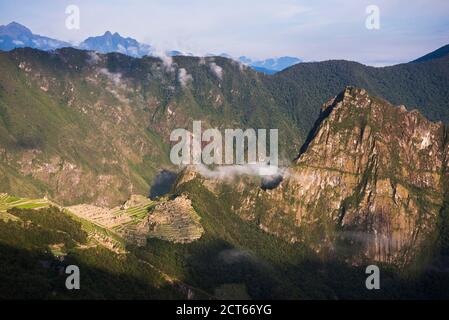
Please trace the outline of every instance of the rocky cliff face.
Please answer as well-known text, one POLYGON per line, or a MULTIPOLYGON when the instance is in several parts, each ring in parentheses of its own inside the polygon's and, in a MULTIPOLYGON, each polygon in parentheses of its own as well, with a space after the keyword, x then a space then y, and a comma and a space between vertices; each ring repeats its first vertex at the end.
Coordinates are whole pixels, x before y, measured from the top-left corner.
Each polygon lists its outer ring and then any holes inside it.
POLYGON ((442 205, 442 182, 443 162, 445 158, 445 127, 440 123, 432 123, 415 111, 409 112, 403 106, 395 107, 384 101, 371 97, 362 89, 348 88, 340 95, 323 106, 317 130, 297 160, 284 186, 296 197, 294 208, 297 225, 312 224, 315 217, 325 215, 325 219, 335 224, 339 237, 351 245, 361 245, 364 255, 375 260, 390 262, 397 261, 405 264, 413 256, 418 246, 431 238, 437 224, 439 211, 442 205))
POLYGON ((252 179, 243 178, 233 184, 224 183, 219 192, 231 187, 235 192, 232 200, 234 212, 247 219, 256 221, 262 229, 286 238, 292 242, 305 243, 318 253, 343 255, 352 261, 373 260, 404 265, 409 263, 419 254, 434 244, 438 230, 439 215, 444 199, 443 173, 446 169, 448 156, 445 128, 443 124, 430 122, 416 111, 408 112, 404 106, 396 107, 387 102, 371 96, 363 89, 347 88, 339 95, 322 106, 320 116, 295 162, 287 171, 280 185, 273 189, 261 190, 252 179))

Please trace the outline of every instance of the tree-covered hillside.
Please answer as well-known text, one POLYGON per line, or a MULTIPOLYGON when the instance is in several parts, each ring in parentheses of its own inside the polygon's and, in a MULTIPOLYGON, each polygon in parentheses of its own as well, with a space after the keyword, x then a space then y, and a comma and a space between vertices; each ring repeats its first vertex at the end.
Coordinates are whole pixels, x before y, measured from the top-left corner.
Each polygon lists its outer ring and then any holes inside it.
POLYGON ((445 54, 438 58, 422 62, 401 64, 393 66, 379 68, 366 66, 356 62, 337 60, 309 63, 301 63, 291 67, 271 77, 265 77, 265 82, 277 100, 275 101, 291 113, 299 127, 306 132, 310 130, 319 113, 319 106, 325 102, 328 98, 336 95, 346 86, 354 86, 364 88, 372 94, 385 99, 397 105, 405 105, 409 108, 417 108, 424 116, 433 121, 441 121, 449 123, 449 55, 445 54))

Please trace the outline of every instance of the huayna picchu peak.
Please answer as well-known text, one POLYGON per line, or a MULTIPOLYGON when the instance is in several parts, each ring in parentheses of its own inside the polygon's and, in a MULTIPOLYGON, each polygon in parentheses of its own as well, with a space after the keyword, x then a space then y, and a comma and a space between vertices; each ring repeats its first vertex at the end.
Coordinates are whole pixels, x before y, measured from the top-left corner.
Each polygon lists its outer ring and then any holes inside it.
MULTIPOLYGON (((233 188, 233 212, 245 219, 257 222, 261 229, 285 239, 289 242, 306 244, 318 254, 328 257, 341 256, 356 263, 371 261, 385 262, 404 267, 419 259, 429 258, 430 248, 437 248, 440 221, 445 199, 448 151, 445 125, 429 121, 417 111, 407 111, 405 106, 395 106, 384 100, 370 95, 363 89, 349 87, 322 106, 320 116, 305 143, 299 156, 291 166, 286 169, 282 180, 276 188, 262 191, 253 181, 246 186, 244 181, 237 183, 216 182, 214 188, 209 188, 212 193, 228 192, 233 188)), ((199 175, 199 180, 208 188, 211 182, 199 175)))

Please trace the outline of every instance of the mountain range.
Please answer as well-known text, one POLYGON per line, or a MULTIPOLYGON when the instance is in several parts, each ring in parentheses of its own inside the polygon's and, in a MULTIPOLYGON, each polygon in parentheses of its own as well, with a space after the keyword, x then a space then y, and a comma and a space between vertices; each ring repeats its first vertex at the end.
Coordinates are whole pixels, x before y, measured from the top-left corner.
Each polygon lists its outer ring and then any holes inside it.
POLYGON ((237 59, 242 63, 249 66, 255 70, 261 72, 268 74, 272 74, 276 73, 303 61, 300 58, 285 56, 277 58, 269 58, 271 59, 252 61, 254 60, 244 56, 242 56, 237 59))
POLYGON ((142 44, 135 40, 129 37, 125 38, 119 35, 117 32, 113 34, 107 30, 104 35, 95 37, 90 37, 83 41, 79 46, 80 49, 90 50, 102 53, 118 52, 124 54, 135 57, 141 57, 147 55, 151 55, 153 50, 149 45, 142 44))
MULTIPOLYGON (((169 60, 150 56, 134 57, 116 52, 103 53, 67 47, 48 51, 25 47, 0 53, 0 266, 0 296, 14 298, 98 299, 161 298, 275 299, 448 298, 449 286, 448 138, 449 108, 449 54, 442 48, 412 62, 379 69, 341 60, 297 64, 269 76, 223 56, 196 57, 176 54, 169 60), (247 171, 217 175, 213 168, 187 167, 180 170, 170 162, 170 133, 177 128, 191 129, 192 121, 200 119, 204 128, 278 128, 282 175, 262 178, 247 171), (79 265, 87 280, 79 291, 67 292, 61 272, 69 263, 79 265), (382 268, 382 290, 365 290, 365 266, 375 264, 382 268), (148 198, 154 181, 170 176, 169 192, 148 198)), ((135 46, 111 41, 109 45, 135 46)))
MULTIPOLYGON (((78 45, 73 45, 69 43, 34 34, 26 27, 16 22, 12 22, 7 25, 0 26, 0 50, 7 51, 17 48, 28 47, 47 51, 65 47, 71 47, 105 53, 117 52, 134 57, 142 57, 148 55, 161 55, 152 46, 141 43, 134 39, 129 37, 122 37, 118 32, 112 33, 108 30, 101 36, 90 37, 86 39, 78 45)), ((268 74, 273 74, 297 63, 301 62, 299 58, 289 57, 271 58, 264 60, 253 61, 243 56, 235 59, 241 62, 260 72, 268 74)), ((194 54, 175 50, 169 50, 163 54, 170 56, 186 55, 191 56, 194 54)), ((221 54, 221 57, 233 58, 226 54, 221 54)), ((208 56, 214 56, 212 53, 208 56)))
POLYGON ((0 25, 0 50, 8 51, 20 47, 26 47, 37 48, 43 50, 52 50, 63 47, 71 46, 70 43, 61 41, 54 39, 38 35, 32 33, 32 31, 24 26, 16 22, 12 22, 7 25, 0 25))

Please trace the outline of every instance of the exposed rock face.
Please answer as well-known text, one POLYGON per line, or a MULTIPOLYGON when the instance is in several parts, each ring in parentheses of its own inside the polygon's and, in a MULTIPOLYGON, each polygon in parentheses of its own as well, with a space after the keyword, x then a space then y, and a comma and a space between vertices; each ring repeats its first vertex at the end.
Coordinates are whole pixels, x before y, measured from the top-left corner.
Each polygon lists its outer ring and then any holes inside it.
MULTIPOLYGON (((433 123, 427 120, 416 111, 408 112, 403 107, 397 108, 384 101, 369 96, 363 89, 347 88, 341 95, 333 99, 323 106, 320 119, 309 143, 304 146, 304 151, 297 160, 284 184, 284 190, 295 197, 293 208, 297 225, 312 224, 315 218, 325 214, 325 219, 338 227, 338 235, 350 244, 361 244, 365 255, 370 258, 378 261, 406 263, 413 257, 417 247, 430 239, 435 230, 439 211, 442 205, 442 178, 445 141, 445 127, 440 123, 433 123)), ((330 233, 324 237, 333 237, 330 233)), ((283 191, 277 189, 274 193, 283 191)))
POLYGON ((369 96, 363 89, 347 88, 339 95, 323 105, 319 119, 297 158, 278 187, 271 190, 260 190, 246 177, 229 186, 234 189, 233 210, 245 219, 257 221, 260 227, 266 231, 285 238, 289 241, 305 243, 318 253, 343 255, 354 262, 366 259, 404 265, 409 263, 424 248, 433 243, 438 230, 439 213, 443 205, 445 188, 442 176, 447 167, 448 151, 444 124, 431 122, 415 111, 408 112, 404 107, 396 107, 385 101, 369 96))

